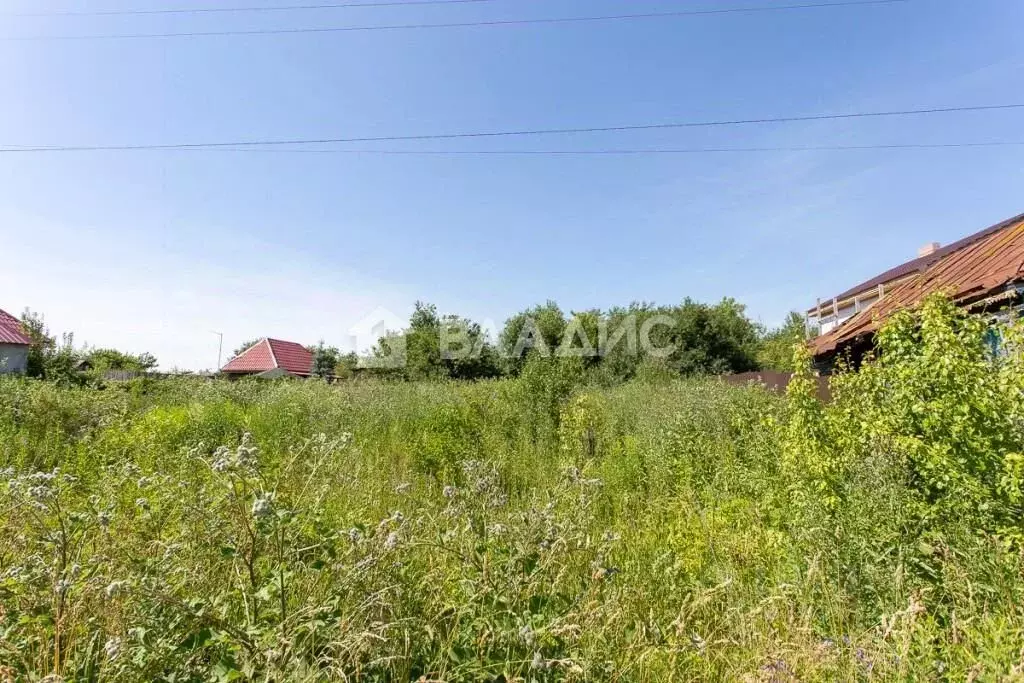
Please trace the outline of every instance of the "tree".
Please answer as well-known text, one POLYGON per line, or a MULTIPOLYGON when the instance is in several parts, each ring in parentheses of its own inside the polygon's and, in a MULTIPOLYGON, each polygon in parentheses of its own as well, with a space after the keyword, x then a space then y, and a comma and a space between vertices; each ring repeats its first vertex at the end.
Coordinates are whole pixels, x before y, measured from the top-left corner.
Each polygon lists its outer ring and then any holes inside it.
POLYGON ((532 351, 543 356, 551 356, 560 344, 568 322, 559 306, 554 301, 550 300, 543 304, 523 311, 508 319, 499 337, 499 347, 505 359, 505 369, 508 374, 519 375, 525 364, 527 355, 532 351))
POLYGON ((136 355, 109 348, 101 348, 83 351, 82 357, 97 371, 118 370, 141 372, 147 372, 158 366, 158 361, 152 354, 145 352, 136 355))
POLYGON ((790 312, 783 325, 764 334, 761 340, 760 348, 757 354, 757 359, 760 369, 773 370, 784 372, 795 372, 794 355, 794 348, 797 344, 804 343, 806 339, 806 320, 800 313, 790 312))
POLYGON ((335 369, 338 365, 342 357, 341 352, 335 347, 326 346, 324 341, 321 339, 317 346, 308 349, 313 355, 313 362, 312 375, 316 377, 327 378, 335 375, 335 369))
POLYGON ((56 341, 50 334, 42 315, 26 308, 22 315, 22 330, 30 340, 30 344, 27 361, 26 374, 31 377, 41 378, 44 376, 46 358, 53 353, 56 347, 56 341))
POLYGON ((334 376, 340 379, 349 379, 355 376, 357 370, 360 366, 360 358, 354 351, 340 356, 337 361, 334 368, 334 376))
POLYGON ((389 359, 391 367, 381 372, 391 374, 412 380, 449 379, 475 379, 498 376, 499 372, 497 353, 478 324, 456 315, 439 316, 436 306, 417 301, 406 330, 391 332, 380 338, 373 355, 378 359, 389 359))

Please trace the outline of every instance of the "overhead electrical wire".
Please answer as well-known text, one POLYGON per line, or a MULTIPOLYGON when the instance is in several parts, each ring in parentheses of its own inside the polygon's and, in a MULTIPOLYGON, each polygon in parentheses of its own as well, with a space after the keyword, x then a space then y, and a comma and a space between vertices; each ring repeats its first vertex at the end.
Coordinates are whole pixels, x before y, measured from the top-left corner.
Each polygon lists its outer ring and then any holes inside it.
POLYGON ((348 137, 244 140, 186 143, 93 145, 18 146, 11 145, 0 147, 0 153, 161 150, 321 145, 351 143, 418 141, 577 134, 715 127, 764 124, 897 117, 950 113, 1017 110, 1024 109, 1024 102, 986 105, 970 105, 896 110, 751 118, 743 119, 692 121, 592 127, 552 128, 401 135, 356 136, 348 137))
POLYGON ((359 8, 428 6, 462 4, 476 4, 496 1, 494 0, 383 0, 375 2, 344 2, 257 6, 135 9, 85 10, 51 11, 47 12, 3 12, 0 16, 13 17, 94 17, 117 16, 244 13, 299 11, 359 8))
POLYGON ((202 31, 176 31, 168 32, 15 36, 0 36, 1 41, 43 41, 129 39, 156 39, 198 37, 244 36, 331 33, 489 27, 504 27, 534 25, 550 25, 670 18, 759 13, 865 6, 876 6, 904 4, 915 0, 842 0, 837 2, 815 2, 768 6, 751 6, 693 10, 529 19, 505 19, 457 22, 315 27, 244 29, 229 29, 202 31))
POLYGON ((252 153, 378 155, 385 156, 633 156, 779 152, 821 152, 877 150, 972 148, 1024 146, 1024 141, 983 141, 956 143, 904 143, 851 145, 798 146, 718 147, 627 149, 555 150, 400 150, 378 149, 314 149, 214 148, 183 149, 177 151, 186 151, 252 153))

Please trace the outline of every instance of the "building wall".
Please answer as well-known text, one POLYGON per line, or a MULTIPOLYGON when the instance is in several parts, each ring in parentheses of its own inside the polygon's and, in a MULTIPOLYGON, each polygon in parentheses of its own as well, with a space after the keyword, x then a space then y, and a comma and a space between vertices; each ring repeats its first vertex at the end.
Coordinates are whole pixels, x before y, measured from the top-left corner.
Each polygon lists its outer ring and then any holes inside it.
POLYGON ((4 344, 0 344, 0 374, 11 373, 24 373, 26 369, 28 353, 29 347, 24 345, 4 344))

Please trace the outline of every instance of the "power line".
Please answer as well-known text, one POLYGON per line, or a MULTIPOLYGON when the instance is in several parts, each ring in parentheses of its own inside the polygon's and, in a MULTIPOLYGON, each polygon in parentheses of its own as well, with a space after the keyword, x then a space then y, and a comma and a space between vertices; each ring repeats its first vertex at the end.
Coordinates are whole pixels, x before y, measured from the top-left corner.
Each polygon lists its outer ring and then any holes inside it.
POLYGON ((631 156, 777 152, 818 152, 876 150, 974 148, 1024 146, 1024 141, 985 141, 957 143, 906 143, 850 145, 730 147, 623 149, 565 150, 398 150, 376 149, 289 149, 204 148, 180 150, 185 151, 252 153, 376 155, 389 156, 631 156))
POLYGON ((218 7, 139 9, 131 10, 103 10, 3 13, 0 16, 17 17, 87 17, 141 15, 197 14, 240 13, 338 9, 405 6, 463 4, 491 2, 495 0, 384 0, 379 2, 353 2, 268 6, 218 7))
POLYGON ((142 144, 116 145, 10 146, 0 147, 0 153, 98 151, 128 151, 143 150, 204 149, 231 147, 264 147, 336 144, 345 143, 417 141, 593 133, 657 130, 763 124, 877 118, 961 112, 974 112, 1024 109, 1024 103, 981 105, 847 113, 723 120, 695 121, 595 127, 558 128, 429 134, 268 140, 244 140, 192 143, 142 144))
POLYGON ((446 29, 480 27, 500 27, 534 25, 552 25, 577 23, 689 17, 749 13, 756 13, 865 6, 877 6, 907 3, 914 0, 844 0, 837 2, 818 2, 760 7, 740 7, 694 10, 553 18, 496 20, 464 22, 401 24, 361 26, 286 28, 166 32, 74 35, 26 36, 4 36, 0 40, 8 41, 38 41, 170 38, 270 35, 435 29, 446 29))

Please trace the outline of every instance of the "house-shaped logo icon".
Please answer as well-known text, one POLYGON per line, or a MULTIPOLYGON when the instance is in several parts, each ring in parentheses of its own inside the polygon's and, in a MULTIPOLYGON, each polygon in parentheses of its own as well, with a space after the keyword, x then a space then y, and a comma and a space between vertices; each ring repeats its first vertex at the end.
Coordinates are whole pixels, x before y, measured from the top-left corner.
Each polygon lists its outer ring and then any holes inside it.
POLYGON ((349 329, 352 346, 360 356, 360 367, 387 368, 399 368, 405 366, 405 337, 395 334, 406 328, 406 322, 391 311, 382 307, 377 307, 349 329), (389 335, 388 344, 380 345, 380 339, 389 335))

